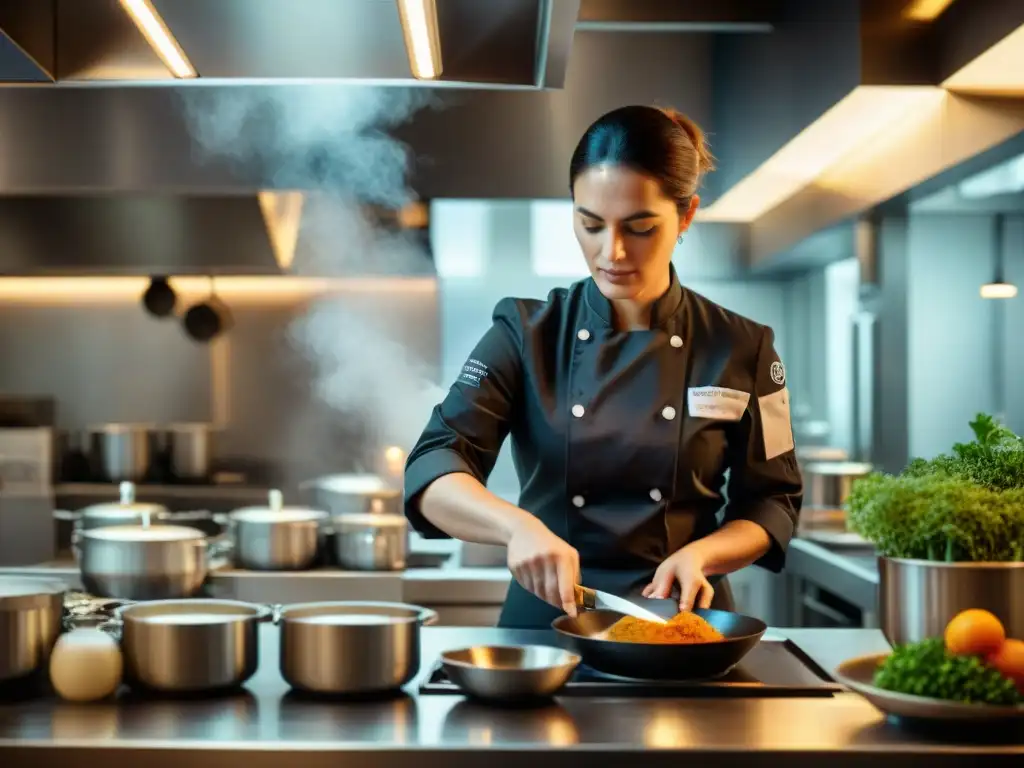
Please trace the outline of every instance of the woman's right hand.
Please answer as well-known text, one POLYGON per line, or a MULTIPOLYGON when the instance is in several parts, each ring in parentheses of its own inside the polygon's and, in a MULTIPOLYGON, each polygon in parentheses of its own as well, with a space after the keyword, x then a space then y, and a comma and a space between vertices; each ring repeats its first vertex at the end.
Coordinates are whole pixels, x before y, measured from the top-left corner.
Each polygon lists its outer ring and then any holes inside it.
POLYGON ((575 586, 578 582, 580 569, 578 552, 548 529, 543 523, 531 516, 516 528, 508 543, 508 566, 514 577, 523 588, 571 616, 576 616, 575 586))

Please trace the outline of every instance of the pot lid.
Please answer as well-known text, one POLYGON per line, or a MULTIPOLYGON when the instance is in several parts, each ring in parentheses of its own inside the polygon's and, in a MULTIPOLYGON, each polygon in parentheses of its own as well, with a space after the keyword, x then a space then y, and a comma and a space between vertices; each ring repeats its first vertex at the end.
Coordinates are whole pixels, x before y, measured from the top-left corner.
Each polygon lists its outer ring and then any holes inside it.
POLYGON ((206 534, 201 530, 189 527, 172 525, 134 526, 109 526, 83 531, 82 536, 89 539, 108 541, 154 542, 165 541, 177 541, 200 540, 206 539, 206 534))
POLYGON ((122 482, 119 487, 120 500, 116 502, 108 502, 91 505, 81 510, 81 514, 87 517, 115 519, 133 519, 147 514, 155 517, 166 514, 168 510, 165 506, 153 503, 140 503, 135 501, 135 484, 130 482, 122 482))
POLYGON ((63 594, 67 589, 66 585, 58 581, 38 578, 18 577, 0 577, 0 611, 48 606, 54 596, 63 594))
POLYGON ((379 476, 372 474, 337 474, 322 477, 309 481, 307 485, 335 493, 359 495, 372 494, 389 494, 398 492, 392 488, 379 476))
POLYGON ((404 515, 388 514, 377 514, 355 513, 336 516, 334 522, 335 528, 340 529, 348 526, 361 527, 371 526, 376 527, 401 527, 407 525, 407 520, 404 515))
POLYGON ((322 519, 328 515, 324 512, 313 508, 298 506, 284 506, 282 491, 275 489, 268 492, 268 507, 253 506, 237 509, 230 514, 233 519, 257 522, 292 521, 302 521, 322 519))
POLYGON ((125 620, 152 623, 189 625, 230 623, 242 619, 257 619, 268 613, 267 608, 239 601, 222 599, 169 599, 130 604, 120 607, 116 613, 125 620))

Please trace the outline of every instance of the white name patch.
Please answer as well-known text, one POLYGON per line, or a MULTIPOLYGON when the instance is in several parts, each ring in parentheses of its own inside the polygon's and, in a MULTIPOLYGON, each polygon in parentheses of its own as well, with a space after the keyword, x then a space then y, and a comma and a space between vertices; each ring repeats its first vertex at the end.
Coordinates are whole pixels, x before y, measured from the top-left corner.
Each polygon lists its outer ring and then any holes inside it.
POLYGON ((750 393, 727 388, 710 387, 688 388, 687 393, 688 414, 695 417, 731 421, 738 421, 743 417, 750 399, 750 393))
POLYGON ((795 448, 790 415, 790 399, 787 387, 772 394, 758 398, 758 405, 760 413, 766 460, 770 460, 795 448))

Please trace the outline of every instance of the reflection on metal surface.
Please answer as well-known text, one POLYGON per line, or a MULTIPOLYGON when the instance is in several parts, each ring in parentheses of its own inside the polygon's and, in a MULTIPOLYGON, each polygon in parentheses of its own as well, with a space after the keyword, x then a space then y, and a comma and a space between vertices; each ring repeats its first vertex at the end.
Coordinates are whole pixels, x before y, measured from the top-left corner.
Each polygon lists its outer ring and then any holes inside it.
MULTIPOLYGON (((336 698, 316 697, 290 690, 281 697, 279 707, 281 721, 288 739, 310 741, 340 739, 339 725, 344 723, 350 726, 358 724, 360 741, 379 742, 402 745, 416 743, 419 730, 417 704, 414 698, 401 691, 378 697, 336 698)), ((352 734, 347 734, 345 738, 353 738, 352 734)))
POLYGON ((278 266, 287 271, 292 266, 298 241, 304 198, 302 191, 287 191, 261 190, 258 194, 258 200, 278 266))
MULTIPOLYGON (((261 305, 265 303, 290 304, 320 295, 403 291, 428 292, 436 290, 435 280, 427 278, 305 278, 281 276, 221 277, 217 282, 217 294, 226 301, 261 305)), ((67 304, 82 305, 138 302, 148 283, 148 278, 141 277, 0 277, 0 300, 13 303, 54 305, 67 304)), ((204 298, 208 293, 208 278, 178 277, 169 281, 180 298, 204 298)))
POLYGON ((152 49, 161 59, 176 78, 192 78, 197 76, 196 71, 156 10, 148 0, 120 0, 121 5, 131 18, 152 49))
POLYGON ((690 728, 685 718, 680 713, 662 710, 655 713, 644 726, 643 733, 643 741, 645 746, 655 748, 677 748, 692 743, 690 728))
POLYGON ((442 729, 442 740, 461 744, 488 746, 512 743, 542 744, 557 747, 568 747, 580 743, 580 732, 573 717, 563 706, 556 704, 536 708, 516 709, 496 709, 492 706, 465 700, 455 705, 446 715, 442 729))

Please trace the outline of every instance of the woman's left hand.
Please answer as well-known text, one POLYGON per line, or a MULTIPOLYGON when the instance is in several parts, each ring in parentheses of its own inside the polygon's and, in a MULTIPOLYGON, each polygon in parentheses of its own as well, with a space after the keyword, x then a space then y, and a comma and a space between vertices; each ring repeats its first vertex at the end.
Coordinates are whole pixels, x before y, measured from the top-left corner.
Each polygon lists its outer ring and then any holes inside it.
POLYGON ((677 582, 680 589, 679 609, 683 611, 699 608, 710 608, 714 594, 714 590, 705 575, 705 561, 699 550, 687 545, 665 560, 657 569, 651 582, 642 592, 643 596, 649 598, 667 598, 677 582))

